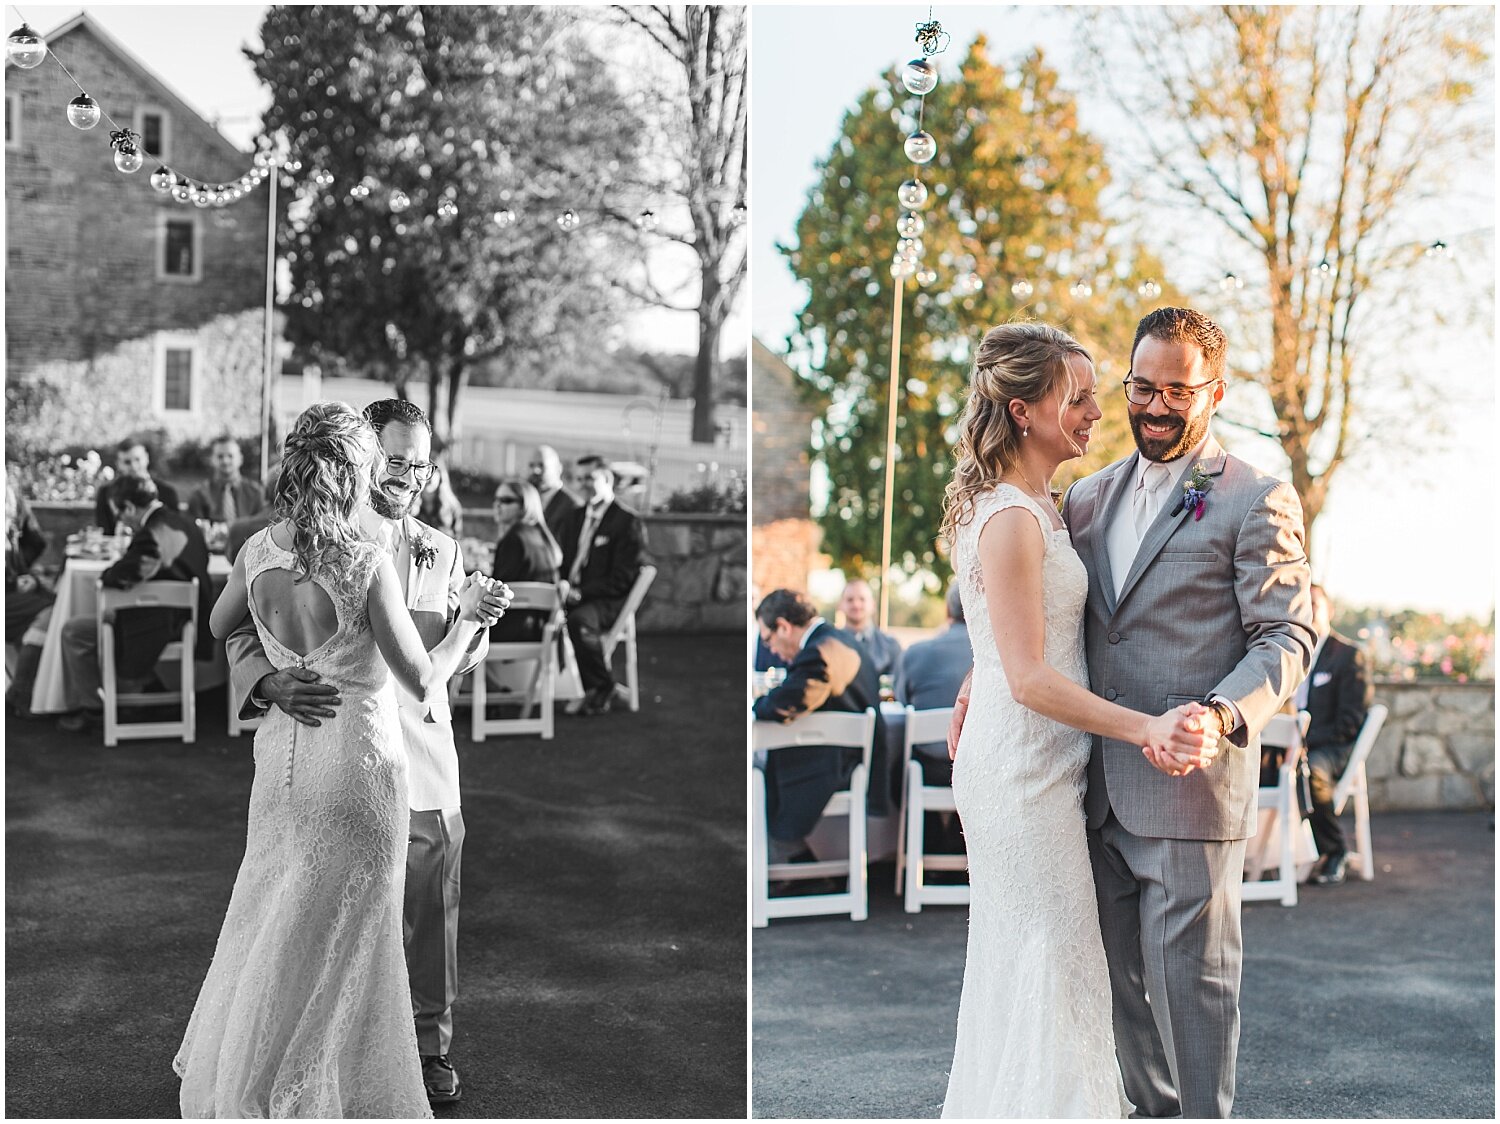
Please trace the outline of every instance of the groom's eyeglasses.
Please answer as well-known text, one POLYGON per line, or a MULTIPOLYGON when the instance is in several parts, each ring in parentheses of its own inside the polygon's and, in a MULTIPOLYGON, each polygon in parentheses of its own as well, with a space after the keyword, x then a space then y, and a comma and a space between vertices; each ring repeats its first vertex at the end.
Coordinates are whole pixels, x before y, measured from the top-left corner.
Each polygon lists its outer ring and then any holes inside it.
POLYGON ((1199 392, 1219 382, 1217 378, 1192 386, 1173 386, 1158 388, 1145 381, 1127 378, 1123 383, 1128 401, 1139 406, 1148 406, 1159 393, 1165 406, 1173 411, 1181 412, 1190 408, 1199 392))
POLYGON ((436 464, 432 462, 413 462, 400 457, 386 457, 385 462, 387 471, 393 476, 404 476, 409 470, 417 482, 424 483, 431 478, 436 468, 436 464))

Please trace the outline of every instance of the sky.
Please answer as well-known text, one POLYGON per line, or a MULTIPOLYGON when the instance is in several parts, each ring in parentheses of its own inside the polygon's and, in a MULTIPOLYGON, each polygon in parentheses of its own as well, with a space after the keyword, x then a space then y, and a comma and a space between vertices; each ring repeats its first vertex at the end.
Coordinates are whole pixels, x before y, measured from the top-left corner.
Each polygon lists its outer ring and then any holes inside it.
MULTIPOLYGON (((256 78, 240 47, 259 47, 259 28, 265 6, 188 4, 165 6, 103 4, 5 6, 13 25, 23 19, 43 35, 84 10, 181 97, 238 146, 249 149, 258 133, 261 114, 269 103, 269 92, 256 78)), ((637 347, 687 355, 697 351, 697 315, 652 309, 633 315, 626 324, 627 340, 637 347)), ((696 269, 696 256, 674 247, 666 260, 653 263, 663 271, 663 288, 670 291, 686 261, 689 271, 696 269)), ((742 355, 748 345, 745 339, 746 321, 742 314, 731 317, 725 326, 723 356, 742 355)), ((76 75, 86 88, 86 75, 76 75)))
MULTIPOLYGON (((1454 372, 1463 390, 1449 397, 1448 433, 1413 456, 1386 456, 1378 449, 1336 478, 1327 504, 1313 531, 1314 574, 1339 602, 1488 617, 1495 607, 1496 570, 1493 486, 1496 479, 1493 331, 1454 338, 1425 357, 1433 369, 1454 372)), ((756 6, 752 12, 751 222, 751 326, 755 337, 780 354, 804 298, 774 245, 789 241, 816 174, 815 164, 833 144, 846 109, 891 66, 918 55, 913 26, 929 18, 927 5, 756 6)), ((1039 44, 1067 88, 1080 91, 1068 12, 1052 6, 947 6, 933 11, 953 40, 936 62, 950 76, 977 31, 987 32, 993 59, 1009 62, 1039 44)), ((1464 239, 1460 247, 1471 255, 1456 274, 1488 288, 1493 321, 1493 167, 1477 189, 1468 184, 1434 206, 1439 222, 1489 230, 1464 239)), ((1215 432, 1231 451, 1270 472, 1286 474, 1278 448, 1220 425, 1215 432)), ((1106 141, 1123 126, 1116 110, 1080 92, 1080 127, 1106 141)), ((1414 427, 1429 419, 1412 417, 1414 427)))

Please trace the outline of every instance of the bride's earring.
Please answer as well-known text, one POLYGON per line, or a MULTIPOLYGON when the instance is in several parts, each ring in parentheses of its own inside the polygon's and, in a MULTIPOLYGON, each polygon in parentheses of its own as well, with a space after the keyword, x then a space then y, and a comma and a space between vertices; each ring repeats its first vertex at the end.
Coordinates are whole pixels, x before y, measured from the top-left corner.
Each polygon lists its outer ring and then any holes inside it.
POLYGON ((1029 426, 1023 428, 1022 438, 1029 436, 1029 426))

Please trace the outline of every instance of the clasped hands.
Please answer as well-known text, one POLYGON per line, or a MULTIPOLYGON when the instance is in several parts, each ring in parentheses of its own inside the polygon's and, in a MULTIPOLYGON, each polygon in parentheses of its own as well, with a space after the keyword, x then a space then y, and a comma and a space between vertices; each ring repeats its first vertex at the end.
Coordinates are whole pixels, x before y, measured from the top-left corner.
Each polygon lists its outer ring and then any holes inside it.
POLYGON ((1170 776, 1179 777, 1187 775, 1195 769, 1208 767, 1218 755, 1218 745, 1223 732, 1216 712, 1198 702, 1189 702, 1148 720, 1146 726, 1146 743, 1142 748, 1143 755, 1155 767, 1170 776))
POLYGON ((486 628, 494 625, 508 609, 513 598, 513 593, 503 581, 486 577, 477 571, 470 573, 459 594, 459 616, 461 620, 473 621, 486 628))

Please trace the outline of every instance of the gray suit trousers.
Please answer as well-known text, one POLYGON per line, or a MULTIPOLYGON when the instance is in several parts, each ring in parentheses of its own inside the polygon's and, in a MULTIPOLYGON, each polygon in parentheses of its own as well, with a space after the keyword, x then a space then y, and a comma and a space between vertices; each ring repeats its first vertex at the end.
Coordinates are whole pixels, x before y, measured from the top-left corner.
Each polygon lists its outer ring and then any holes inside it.
POLYGON ((1210 841, 1138 837, 1125 829, 1111 810, 1100 827, 1087 833, 1113 998, 1113 1026, 1126 1092, 1141 1117, 1227 1118, 1233 1104, 1242 960, 1240 883, 1246 840, 1210 841))
POLYGON ((411 812, 404 901, 405 946, 419 1055, 447 1055, 452 1041, 452 1006, 457 996, 457 937, 460 883, 460 860, 465 831, 460 808, 411 812))

